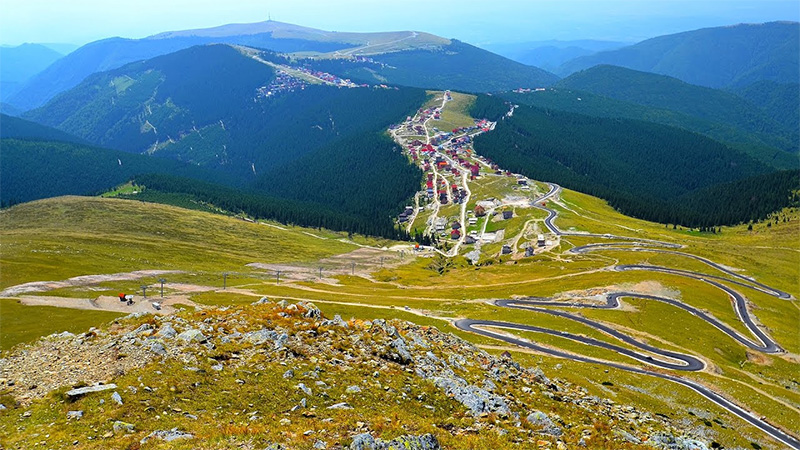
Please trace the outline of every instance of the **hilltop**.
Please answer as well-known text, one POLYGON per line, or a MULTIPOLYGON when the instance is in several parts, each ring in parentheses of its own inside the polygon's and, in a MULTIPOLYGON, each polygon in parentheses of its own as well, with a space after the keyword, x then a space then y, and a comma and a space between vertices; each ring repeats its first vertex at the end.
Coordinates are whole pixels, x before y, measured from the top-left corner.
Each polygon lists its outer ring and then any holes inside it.
POLYGON ((551 379, 539 369, 523 367, 508 356, 495 357, 452 335, 403 321, 327 319, 313 303, 261 300, 250 306, 207 308, 170 315, 133 315, 78 335, 62 333, 10 352, 0 363, 5 410, 0 415, 3 441, 12 446, 27 446, 40 441, 52 446, 86 449, 143 445, 147 448, 305 448, 401 448, 433 450, 441 448, 498 448, 514 445, 562 448, 577 445, 598 448, 707 448, 705 443, 686 436, 682 425, 609 400, 588 395, 585 390, 561 379, 551 379), (48 373, 43 367, 58 367, 57 375, 48 373))

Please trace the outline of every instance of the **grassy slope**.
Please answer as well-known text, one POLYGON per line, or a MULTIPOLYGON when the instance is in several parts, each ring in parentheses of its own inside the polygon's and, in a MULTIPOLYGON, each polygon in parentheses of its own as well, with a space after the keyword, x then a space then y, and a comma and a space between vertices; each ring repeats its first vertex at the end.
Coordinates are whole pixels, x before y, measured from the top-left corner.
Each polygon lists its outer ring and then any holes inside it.
POLYGON ((234 218, 154 204, 123 200, 77 197, 62 197, 19 205, 0 212, 0 230, 3 235, 2 267, 3 271, 2 287, 38 280, 57 280, 85 274, 110 273, 153 268, 199 271, 250 271, 243 265, 257 261, 279 263, 312 260, 352 250, 357 246, 332 240, 323 240, 304 234, 303 229, 287 227, 285 231, 264 225, 249 223, 234 218))

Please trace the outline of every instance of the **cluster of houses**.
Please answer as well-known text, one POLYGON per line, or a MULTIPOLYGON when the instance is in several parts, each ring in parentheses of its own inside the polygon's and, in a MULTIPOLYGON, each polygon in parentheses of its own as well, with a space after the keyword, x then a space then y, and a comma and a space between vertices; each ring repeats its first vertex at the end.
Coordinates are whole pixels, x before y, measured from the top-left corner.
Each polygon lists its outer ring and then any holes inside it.
POLYGON ((546 90, 546 89, 542 87, 533 89, 529 88, 518 88, 513 90, 512 92, 516 93, 520 93, 541 92, 546 90))
POLYGON ((414 213, 414 208, 410 206, 406 206, 403 212, 401 212, 398 216, 398 222, 401 223, 405 223, 407 222, 413 217, 414 213))
POLYGON ((313 70, 306 67, 300 67, 296 69, 305 74, 321 80, 325 82, 336 86, 349 88, 362 87, 369 87, 365 84, 361 85, 354 83, 349 79, 344 79, 332 74, 325 72, 313 70))
POLYGON ((260 98, 268 98, 286 92, 293 92, 305 89, 307 83, 282 71, 277 71, 275 79, 267 86, 263 86, 257 89, 257 96, 260 98))

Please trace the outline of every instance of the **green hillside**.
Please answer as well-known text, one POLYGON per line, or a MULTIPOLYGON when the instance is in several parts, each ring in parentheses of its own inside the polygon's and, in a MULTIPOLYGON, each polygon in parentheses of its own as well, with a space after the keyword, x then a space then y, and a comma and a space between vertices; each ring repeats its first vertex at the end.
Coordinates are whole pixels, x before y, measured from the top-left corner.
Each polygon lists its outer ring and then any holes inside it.
POLYGON ((578 72, 558 82, 557 88, 582 90, 620 100, 647 106, 679 112, 708 121, 719 123, 743 130, 756 136, 765 144, 794 152, 798 146, 798 129, 794 127, 787 127, 768 116, 750 103, 731 93, 686 83, 675 78, 613 66, 603 65, 578 72))
POLYGON ((731 91, 759 107, 770 117, 776 121, 791 129, 797 130, 800 125, 800 83, 778 83, 770 81, 761 81, 731 91))
POLYGON ((53 141, 70 142, 80 144, 89 144, 87 141, 65 132, 20 118, 0 113, 0 139, 8 139, 6 138, 37 140, 53 141))
MULTIPOLYGON (((272 65, 289 63, 283 57, 267 52, 257 52, 263 63, 228 45, 212 45, 192 48, 92 76, 78 86, 25 116, 88 140, 94 144, 193 165, 218 175, 201 179, 221 182, 229 187, 242 188, 247 195, 262 195, 264 202, 273 202, 276 195, 327 211, 324 220, 309 206, 307 217, 291 219, 295 223, 395 237, 391 219, 414 193, 421 176, 388 138, 379 137, 390 124, 412 112, 426 101, 426 92, 416 89, 340 88, 316 84, 269 96, 259 95, 259 88, 269 86, 276 76, 272 65), (331 204, 338 204, 336 214, 347 218, 331 220, 331 204)), ((187 176, 162 169, 158 173, 187 176)), ((284 213, 260 217, 282 218, 284 213)), ((284 206, 269 211, 285 210, 284 206)))
MULTIPOLYGON (((614 207, 627 215, 663 223, 675 223, 695 227, 738 223, 760 217, 773 210, 760 210, 755 214, 747 204, 729 205, 719 190, 703 195, 697 191, 771 172, 768 167, 711 139, 675 128, 640 121, 594 117, 522 106, 511 117, 501 120, 493 132, 478 137, 475 142, 476 150, 509 169, 536 179, 553 181, 567 187, 606 199, 614 207)), ((784 190, 783 207, 791 203, 792 179, 774 188, 784 190)), ((475 109, 487 108, 481 104, 500 102, 492 97, 479 97, 475 109)), ((757 188, 750 194, 758 197, 758 183, 748 183, 757 188)), ((727 189, 736 192, 740 187, 730 183, 727 189)), ((765 190, 773 188, 761 183, 765 190)))
POLYGON ((125 182, 132 176, 143 173, 169 173, 201 179, 210 179, 219 177, 200 168, 177 161, 162 160, 145 155, 139 155, 68 142, 23 139, 1 139, 0 144, 3 152, 0 167, 0 199, 4 205, 63 195, 89 195, 96 194, 125 182))
POLYGON ((601 64, 609 64, 671 76, 693 84, 718 88, 749 85, 757 81, 768 80, 785 83, 796 82, 800 71, 800 25, 796 22, 772 22, 761 24, 747 24, 703 29, 652 38, 631 46, 577 58, 562 65, 558 73, 566 75, 601 64))
POLYGON ((335 74, 370 83, 385 83, 435 89, 450 89, 469 92, 492 92, 524 87, 548 86, 557 81, 558 77, 541 69, 519 63, 460 41, 454 40, 448 45, 430 49, 417 49, 374 55, 370 58, 375 62, 358 62, 340 59, 307 61, 311 66, 335 74))
POLYGON ((761 162, 780 169, 789 169, 797 167, 797 155, 769 145, 764 140, 771 142, 776 138, 746 131, 724 123, 703 119, 684 113, 615 99, 583 91, 568 89, 550 88, 545 91, 519 93, 515 92, 502 93, 502 97, 517 104, 524 104, 540 108, 564 111, 598 117, 617 118, 640 120, 681 128, 705 135, 715 140, 725 143, 735 149, 747 154, 761 162))

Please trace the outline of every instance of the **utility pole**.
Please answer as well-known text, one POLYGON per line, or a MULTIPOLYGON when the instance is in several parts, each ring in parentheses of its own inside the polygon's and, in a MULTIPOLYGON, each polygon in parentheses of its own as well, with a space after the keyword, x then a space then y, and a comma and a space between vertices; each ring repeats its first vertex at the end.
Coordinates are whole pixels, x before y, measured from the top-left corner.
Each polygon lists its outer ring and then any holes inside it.
POLYGON ((223 272, 223 288, 225 291, 226 287, 226 282, 228 274, 228 272, 223 272))
POLYGON ((140 288, 142 289, 143 293, 143 298, 147 299, 146 295, 146 291, 148 287, 147 285, 141 285, 140 288))
POLYGON ((276 284, 279 284, 280 283, 280 279, 281 271, 279 270, 277 270, 277 273, 276 284))
POLYGON ((353 262, 352 265, 352 275, 354 275, 355 267, 355 262, 353 262))
POLYGON ((322 268, 320 265, 319 270, 319 278, 321 281, 322 275, 322 268))
POLYGON ((164 286, 165 280, 166 282, 165 278, 159 278, 159 280, 158 280, 161 284, 161 288, 160 292, 162 299, 164 296, 164 291, 163 293, 164 286))
POLYGON ((381 269, 383 268, 384 258, 385 257, 381 256, 380 261, 380 265, 381 269))

